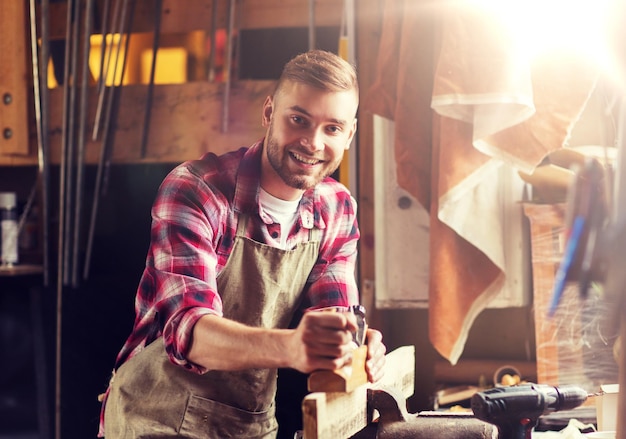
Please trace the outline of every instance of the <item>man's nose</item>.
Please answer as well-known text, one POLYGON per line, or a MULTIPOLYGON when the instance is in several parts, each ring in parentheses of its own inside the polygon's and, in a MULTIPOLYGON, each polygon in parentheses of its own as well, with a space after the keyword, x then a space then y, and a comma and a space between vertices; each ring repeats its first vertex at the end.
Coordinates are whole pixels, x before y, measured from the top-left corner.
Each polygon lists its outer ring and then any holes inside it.
POLYGON ((309 133, 301 138, 301 144, 308 149, 312 151, 322 150, 324 147, 324 143, 322 134, 316 130, 309 133))

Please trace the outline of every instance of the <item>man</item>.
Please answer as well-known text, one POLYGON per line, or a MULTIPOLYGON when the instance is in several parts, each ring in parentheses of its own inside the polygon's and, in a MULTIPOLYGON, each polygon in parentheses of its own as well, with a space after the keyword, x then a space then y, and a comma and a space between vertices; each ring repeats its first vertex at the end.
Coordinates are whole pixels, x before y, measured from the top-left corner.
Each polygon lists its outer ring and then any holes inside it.
MULTIPOLYGON (((197 160, 181 164, 164 179, 153 206, 151 244, 137 294, 135 326, 119 355, 103 407, 100 435, 106 434, 107 439, 140 437, 237 438, 251 437, 270 438, 276 436, 275 401, 277 368, 290 368, 306 374, 319 369, 335 370, 350 364, 356 320, 350 313, 311 312, 307 310, 332 306, 347 307, 358 303, 358 293, 354 277, 358 232, 355 202, 345 187, 331 178, 355 133, 359 91, 354 68, 336 55, 318 50, 299 55, 286 65, 273 95, 266 98, 262 111, 262 124, 267 129, 265 138, 251 146, 219 156, 209 153, 197 160)), ((368 357, 366 367, 370 382, 382 377, 385 349, 380 331, 367 330, 368 357)))

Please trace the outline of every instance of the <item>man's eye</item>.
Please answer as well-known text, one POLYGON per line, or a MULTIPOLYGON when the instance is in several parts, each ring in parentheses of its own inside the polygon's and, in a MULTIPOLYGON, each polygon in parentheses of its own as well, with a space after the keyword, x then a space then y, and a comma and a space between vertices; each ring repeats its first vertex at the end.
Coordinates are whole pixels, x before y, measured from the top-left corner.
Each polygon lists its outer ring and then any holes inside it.
POLYGON ((300 116, 292 116, 292 120, 295 124, 299 124, 300 125, 305 123, 305 119, 300 116))
POLYGON ((326 129, 331 133, 336 134, 341 132, 341 128, 338 126, 330 126, 326 129))

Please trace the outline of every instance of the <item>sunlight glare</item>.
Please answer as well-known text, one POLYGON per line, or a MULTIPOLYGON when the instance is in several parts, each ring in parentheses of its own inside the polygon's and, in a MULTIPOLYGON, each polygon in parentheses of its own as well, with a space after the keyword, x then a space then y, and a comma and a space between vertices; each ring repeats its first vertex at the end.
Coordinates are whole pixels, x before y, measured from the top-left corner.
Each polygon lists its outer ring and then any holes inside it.
POLYGON ((590 58, 590 61, 604 65, 608 64, 607 36, 605 31, 612 0, 466 0, 471 4, 484 8, 494 16, 499 18, 528 57, 532 58, 542 53, 558 50, 574 51, 580 55, 590 58))

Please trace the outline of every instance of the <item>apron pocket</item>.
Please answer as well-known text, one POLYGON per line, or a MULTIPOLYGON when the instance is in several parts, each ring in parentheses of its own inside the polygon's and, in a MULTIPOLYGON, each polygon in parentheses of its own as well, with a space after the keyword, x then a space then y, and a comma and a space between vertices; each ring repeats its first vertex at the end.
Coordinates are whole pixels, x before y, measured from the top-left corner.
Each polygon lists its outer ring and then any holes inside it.
POLYGON ((275 438, 278 426, 275 416, 275 409, 273 405, 269 410, 262 412, 250 412, 212 400, 193 395, 189 399, 179 433, 185 437, 203 439, 214 438, 218 439, 231 438, 275 438))

